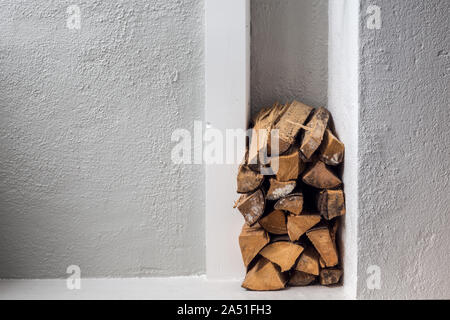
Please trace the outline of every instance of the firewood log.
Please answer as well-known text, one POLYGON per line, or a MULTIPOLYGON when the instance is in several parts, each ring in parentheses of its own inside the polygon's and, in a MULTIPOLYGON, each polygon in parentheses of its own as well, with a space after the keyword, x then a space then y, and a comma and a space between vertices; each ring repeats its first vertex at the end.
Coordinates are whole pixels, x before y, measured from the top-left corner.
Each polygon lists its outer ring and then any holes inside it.
POLYGON ((315 248, 319 253, 324 262, 326 267, 332 267, 338 265, 338 256, 336 246, 334 242, 331 237, 330 232, 327 226, 323 225, 312 229, 307 232, 307 236, 313 244, 315 248))
POLYGON ((329 112, 325 108, 321 107, 314 112, 312 117, 310 121, 305 125, 310 129, 305 131, 300 148, 301 152, 305 155, 306 158, 310 158, 314 152, 318 149, 323 139, 323 136, 329 120, 329 112))
POLYGON ((299 215, 301 212, 303 208, 303 194, 301 193, 292 193, 294 194, 290 194, 285 197, 278 200, 274 206, 274 209, 287 211, 295 215, 299 215))
POLYGON ((295 268, 295 270, 304 272, 305 273, 315 275, 319 275, 319 255, 317 251, 311 245, 304 250, 299 259, 295 268))
POLYGON ((344 198, 344 194, 342 190, 324 190, 320 192, 318 199, 318 208, 321 214, 325 219, 330 220, 338 216, 344 215, 346 211, 345 208, 344 198))
POLYGON ((279 181, 273 178, 272 178, 268 181, 270 181, 270 185, 269 189, 267 193, 267 200, 277 200, 288 195, 289 194, 293 191, 296 185, 296 181, 289 181, 285 182, 279 181))
POLYGON ((287 233, 286 218, 285 214, 283 211, 279 210, 275 210, 263 217, 259 220, 260 225, 267 231, 273 234, 281 235, 287 233))
POLYGON ((287 230, 289 237, 292 241, 296 241, 306 232, 315 225, 320 222, 321 218, 319 214, 304 214, 300 215, 288 215, 287 222, 287 230))
POLYGON ((274 162, 277 161, 278 163, 278 169, 276 173, 276 177, 278 181, 286 182, 292 180, 296 180, 301 172, 305 169, 305 165, 299 156, 299 152, 298 150, 291 153, 284 155, 278 156, 271 159, 272 168, 275 168, 274 162))
POLYGON ((336 238, 337 232, 339 228, 340 224, 340 220, 339 219, 335 219, 330 231, 330 236, 334 244, 335 243, 336 245, 336 238))
POLYGON ((313 165, 304 173, 302 178, 303 182, 316 188, 323 189, 334 188, 341 185, 342 181, 335 175, 329 170, 323 162, 319 160, 313 165))
POLYGON ((312 274, 310 274, 295 270, 291 273, 288 283, 288 285, 293 286, 306 286, 312 283, 316 278, 317 277, 312 274))
POLYGON ((279 139, 279 154, 281 154, 288 150, 291 145, 295 142, 295 139, 299 131, 303 126, 308 117, 313 109, 313 108, 297 101, 293 101, 292 103, 287 106, 287 110, 283 113, 275 125, 273 129, 278 129, 279 139))
POLYGON ((245 223, 242 228, 239 238, 239 243, 243 260, 245 267, 247 267, 256 256, 263 247, 270 242, 270 238, 267 232, 257 223, 252 226, 250 226, 245 223))
POLYGON ((330 285, 337 284, 340 280, 341 277, 343 273, 342 270, 335 268, 331 268, 333 269, 323 269, 320 271, 320 275, 319 280, 321 285, 330 285))
POLYGON ((252 225, 257 222, 262 215, 264 211, 265 205, 265 198, 263 193, 261 189, 259 189, 252 193, 248 194, 244 194, 240 197, 235 205, 241 213, 248 224, 252 225))
POLYGON ((255 265, 250 269, 245 278, 243 284, 242 282, 242 287, 251 290, 263 291, 274 290, 279 290, 284 288, 287 281, 286 276, 270 261, 263 257, 259 257, 259 258, 255 265))
POLYGON ((344 155, 344 148, 345 150, 344 144, 335 137, 331 131, 328 128, 325 132, 322 144, 320 150, 320 157, 323 162, 329 165, 335 166, 343 162, 344 155))
POLYGON ((237 193, 249 193, 254 191, 261 186, 264 179, 264 176, 252 170, 246 164, 240 164, 237 177, 237 193))
POLYGON ((264 152, 266 155, 268 152, 268 143, 270 140, 270 133, 274 126, 277 121, 280 117, 287 109, 282 105, 276 103, 270 108, 266 108, 261 110, 257 115, 254 121, 254 126, 252 131, 252 135, 250 141, 249 153, 248 158, 248 164, 255 164, 260 163, 259 155, 264 152), (263 132, 259 132, 260 129, 263 132))
POLYGON ((260 255, 264 257, 274 263, 280 267, 282 272, 290 270, 303 250, 302 246, 290 242, 280 241, 266 245, 260 252, 260 255))

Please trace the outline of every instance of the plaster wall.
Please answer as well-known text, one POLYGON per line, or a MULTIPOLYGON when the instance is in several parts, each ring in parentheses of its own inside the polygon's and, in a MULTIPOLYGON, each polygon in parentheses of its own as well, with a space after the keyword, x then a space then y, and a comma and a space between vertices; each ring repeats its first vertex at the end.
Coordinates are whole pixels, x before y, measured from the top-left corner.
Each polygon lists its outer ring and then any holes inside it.
POLYGON ((360 50, 359 175, 358 268, 358 298, 450 298, 450 139, 450 102, 449 98, 450 42, 449 21, 450 2, 446 0, 420 1, 392 1, 384 0, 370 1, 362 0, 361 4, 360 27, 360 50), (371 265, 379 266, 381 273, 381 289, 371 290, 367 285, 367 268, 371 265), (381 9, 381 29, 371 29, 367 28, 367 21, 373 12, 367 14, 367 7, 374 4, 381 9))
POLYGON ((298 99, 307 104, 317 107, 327 105, 328 59, 328 0, 309 1, 299 0, 251 0, 251 113, 254 114, 264 107, 270 106, 277 101, 281 103, 294 99, 298 99))
POLYGON ((204 169, 201 165, 177 166, 171 163, 171 134, 176 127, 192 130, 193 121, 204 118, 204 2, 196 0, 106 1, 82 1, 41 0, 37 1, 0 1, 0 197, 0 278, 49 278, 66 277, 67 265, 80 265, 82 277, 114 277, 184 275, 205 273, 204 209, 204 169), (68 29, 66 9, 73 4, 79 5, 81 20, 80 29, 68 29))

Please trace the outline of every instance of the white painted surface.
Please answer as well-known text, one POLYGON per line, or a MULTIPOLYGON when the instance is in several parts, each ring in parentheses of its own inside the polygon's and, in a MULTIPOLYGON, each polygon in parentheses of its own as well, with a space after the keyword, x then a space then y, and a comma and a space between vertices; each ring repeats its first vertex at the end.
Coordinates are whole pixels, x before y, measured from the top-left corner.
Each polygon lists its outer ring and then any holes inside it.
POLYGON ((318 299, 349 299, 341 288, 331 288, 316 286, 300 290, 290 289, 282 291, 266 292, 256 292, 248 291, 240 287, 240 281, 229 281, 207 280, 205 276, 197 277, 150 278, 144 279, 82 279, 80 290, 68 290, 65 280, 0 280, 0 300, 5 299, 59 299, 63 300, 70 299, 135 299, 139 300, 156 299, 189 300, 195 299, 204 300, 248 300, 285 299, 296 300, 303 299, 307 300, 318 299))
POLYGON ((366 28, 366 8, 374 2, 364 0, 361 7, 360 52, 360 74, 359 175, 358 268, 359 272, 358 298, 450 298, 450 91, 450 71, 449 56, 450 38, 450 1, 423 1, 419 0, 403 1, 376 0, 381 10, 382 25, 380 30, 366 28), (366 270, 371 264, 380 266, 382 283, 380 290, 369 290, 366 285, 366 270))
POLYGON ((328 0, 316 0, 312 1, 296 0, 251 0, 251 113, 256 114, 261 108, 269 106, 278 101, 282 103, 296 99, 316 107, 327 105, 328 52, 327 48, 328 38, 328 0))
POLYGON ((0 278, 51 278, 64 277, 68 265, 80 265, 83 276, 97 277, 157 276, 198 274, 205 272, 204 209, 204 171, 201 165, 173 165, 170 156, 172 131, 177 128, 192 129, 194 120, 201 120, 204 115, 204 1, 193 0, 171 1, 163 0, 141 1, 1 1, 0 6, 0 231, 0 278), (79 5, 81 14, 81 30, 66 28, 67 7, 74 3, 79 5))
MULTIPOLYGON (((218 129, 225 135, 225 129, 247 129, 247 121, 249 93, 249 0, 207 0, 206 6, 206 122, 214 129, 218 129)), ((238 237, 244 220, 237 210, 233 209, 234 201, 239 197, 236 193, 236 176, 239 161, 232 165, 220 164, 212 164, 206 165, 206 264, 207 276, 211 279, 231 279, 242 278, 245 273, 238 243, 238 237)), ((240 150, 242 155, 237 158, 242 159, 245 150, 240 150)))
POLYGON ((356 296, 357 276, 357 232, 358 210, 358 117, 359 108, 358 104, 359 90, 358 85, 359 77, 358 73, 359 59, 359 35, 358 31, 359 23, 359 0, 347 0, 345 1, 330 1, 329 8, 329 54, 328 61, 329 65, 328 86, 328 107, 333 117, 333 122, 338 136, 345 145, 345 152, 344 167, 342 179, 344 184, 346 207, 346 212, 340 232, 340 250, 343 255, 344 275, 344 286, 351 296, 356 296))

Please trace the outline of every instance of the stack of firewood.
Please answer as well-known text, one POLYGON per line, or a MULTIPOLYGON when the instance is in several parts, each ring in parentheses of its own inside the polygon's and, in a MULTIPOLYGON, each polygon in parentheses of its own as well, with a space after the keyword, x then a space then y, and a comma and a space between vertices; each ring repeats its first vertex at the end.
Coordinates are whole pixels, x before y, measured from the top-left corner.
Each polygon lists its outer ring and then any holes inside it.
POLYGON ((297 101, 284 105, 276 104, 270 108, 263 109, 253 121, 253 132, 260 130, 267 131, 266 135, 253 134, 250 140, 246 155, 239 169, 237 179, 237 192, 242 194, 235 205, 244 217, 245 221, 239 240, 242 256, 247 272, 242 287, 252 290, 278 290, 290 286, 304 286, 312 284, 331 285, 339 283, 342 273, 336 241, 336 234, 339 228, 339 217, 345 214, 344 194, 338 173, 344 157, 344 145, 336 137, 332 130, 329 112, 323 107, 315 109, 297 101), (272 133, 277 131, 278 153, 271 152, 272 133), (278 160, 278 170, 271 174, 262 169, 270 168, 274 160, 278 160), (267 155, 266 162, 261 155, 267 155))

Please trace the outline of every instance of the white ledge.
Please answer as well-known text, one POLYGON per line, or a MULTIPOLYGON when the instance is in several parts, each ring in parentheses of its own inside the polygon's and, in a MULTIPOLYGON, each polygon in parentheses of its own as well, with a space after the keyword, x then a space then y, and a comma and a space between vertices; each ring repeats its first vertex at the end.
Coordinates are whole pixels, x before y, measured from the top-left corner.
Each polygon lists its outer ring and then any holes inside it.
POLYGON ((68 290, 66 284, 66 280, 60 279, 13 280, 0 280, 0 300, 11 299, 17 300, 24 299, 48 299, 53 300, 84 299, 88 300, 97 299, 103 299, 107 300, 114 299, 159 300, 159 299, 176 300, 190 299, 197 300, 247 300, 284 299, 288 300, 319 299, 333 300, 338 299, 352 299, 342 287, 330 287, 315 286, 290 288, 281 291, 265 292, 258 292, 248 291, 240 287, 241 281, 236 280, 230 281, 207 280, 205 276, 189 277, 151 278, 127 278, 81 279, 81 290, 68 290))

